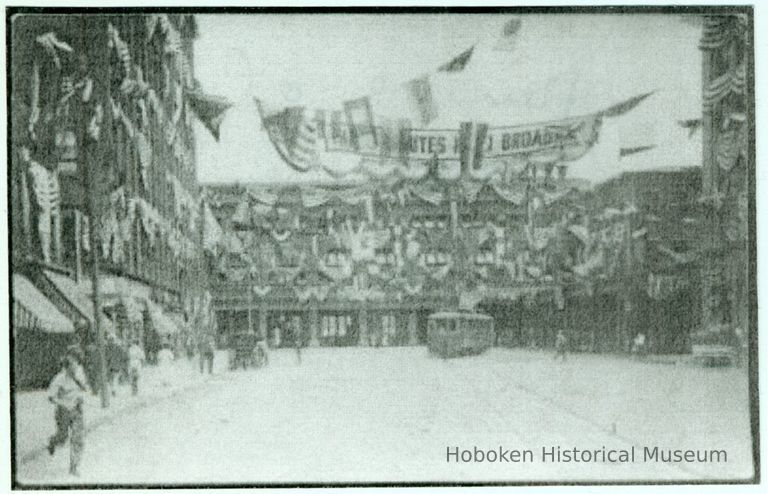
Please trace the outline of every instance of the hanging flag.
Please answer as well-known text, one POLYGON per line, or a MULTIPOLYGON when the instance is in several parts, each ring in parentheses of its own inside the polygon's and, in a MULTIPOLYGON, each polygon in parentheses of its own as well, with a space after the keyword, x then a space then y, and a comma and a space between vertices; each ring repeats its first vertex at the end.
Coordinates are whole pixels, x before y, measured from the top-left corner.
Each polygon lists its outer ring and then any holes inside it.
POLYGON ((437 105, 433 99, 429 74, 425 76, 409 81, 406 85, 408 96, 422 125, 427 125, 437 117, 438 113, 437 105))
POLYGON ((472 122, 463 122, 460 124, 459 137, 459 154, 461 175, 466 176, 472 171, 476 171, 481 168, 484 149, 488 133, 488 125, 483 123, 479 124, 472 122))
POLYGON ((402 119, 398 121, 398 149, 399 153, 398 157, 403 165, 409 166, 409 153, 411 145, 411 129, 412 125, 410 121, 406 119, 402 119))
POLYGON ((645 93, 614 105, 602 111, 600 115, 607 117, 613 117, 620 116, 630 111, 639 105, 643 101, 654 93, 654 91, 645 93))
POLYGON ((501 37, 493 48, 494 51, 510 51, 514 50, 522 23, 521 19, 517 18, 513 18, 506 22, 502 30, 501 37))
POLYGON ((399 129, 397 123, 389 119, 382 119, 379 123, 376 128, 378 147, 379 145, 379 155, 383 163, 399 157, 399 129))
POLYGON ((482 161, 486 139, 488 132, 488 124, 481 123, 476 125, 475 141, 472 166, 472 170, 479 170, 482 165, 482 161))
POLYGON ((468 49, 457 56, 447 63, 442 65, 438 69, 438 71, 445 72, 453 73, 462 71, 466 66, 470 60, 473 54, 474 49, 474 45, 468 49))
POLYGON ((653 145, 644 145, 646 146, 641 146, 626 148, 621 148, 619 154, 620 157, 623 157, 631 155, 653 149, 657 146, 653 145))
POLYGON ((264 111, 260 100, 254 99, 260 113, 263 125, 269 137, 277 152, 286 163, 297 171, 306 172, 319 166, 317 130, 314 123, 305 118, 305 111, 303 107, 288 107, 279 112, 267 115, 264 111))
POLYGON ((700 129, 702 124, 702 119, 697 119, 679 120, 678 123, 680 127, 688 129, 689 132, 688 137, 691 138, 696 132, 696 131, 700 129))
POLYGON ((232 105, 227 99, 217 96, 205 94, 199 88, 183 91, 191 108, 195 115, 214 137, 218 142, 220 135, 220 127, 226 112, 232 105))
POLYGON ((327 119, 325 110, 316 110, 314 120, 317 131, 317 137, 325 143, 327 149, 326 117, 327 119))
POLYGON ((330 128, 328 133, 327 131, 326 148, 327 151, 354 151, 350 145, 350 138, 349 127, 346 125, 344 115, 342 111, 332 111, 330 114, 330 128))
POLYGON ((377 149, 377 143, 376 134, 370 100, 368 96, 344 102, 344 109, 350 129, 350 141, 354 150, 359 152, 371 151, 377 149))

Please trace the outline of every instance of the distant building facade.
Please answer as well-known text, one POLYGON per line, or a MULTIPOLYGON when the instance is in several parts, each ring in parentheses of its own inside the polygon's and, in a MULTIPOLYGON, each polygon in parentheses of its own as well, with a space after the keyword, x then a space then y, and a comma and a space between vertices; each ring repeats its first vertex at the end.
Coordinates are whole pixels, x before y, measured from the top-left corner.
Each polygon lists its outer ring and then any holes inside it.
POLYGON ((657 353, 688 351, 687 335, 698 316, 680 326, 669 318, 649 323, 647 306, 695 284, 687 269, 700 222, 697 199, 700 195, 700 169, 626 174, 589 192, 583 185, 565 179, 543 182, 519 179, 482 182, 428 178, 393 183, 268 185, 262 184, 219 184, 205 186, 207 201, 225 231, 219 265, 212 268, 212 292, 222 342, 228 334, 246 331, 260 332, 273 346, 293 346, 296 337, 311 345, 412 345, 425 343, 427 317, 434 312, 462 307, 494 316, 499 346, 551 347, 558 329, 567 331, 573 348, 588 351, 626 351, 636 332, 645 331, 657 353))

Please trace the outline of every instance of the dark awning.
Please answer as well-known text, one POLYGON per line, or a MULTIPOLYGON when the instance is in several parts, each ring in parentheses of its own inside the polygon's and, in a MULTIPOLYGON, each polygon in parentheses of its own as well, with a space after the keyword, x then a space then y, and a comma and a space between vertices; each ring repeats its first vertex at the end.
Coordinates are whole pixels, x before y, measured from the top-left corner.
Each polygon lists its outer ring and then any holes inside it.
POLYGON ((65 315, 60 312, 56 306, 37 289, 27 277, 17 274, 13 274, 13 288, 14 318, 14 324, 25 318, 33 322, 35 327, 47 332, 56 333, 74 333, 74 325, 65 315))

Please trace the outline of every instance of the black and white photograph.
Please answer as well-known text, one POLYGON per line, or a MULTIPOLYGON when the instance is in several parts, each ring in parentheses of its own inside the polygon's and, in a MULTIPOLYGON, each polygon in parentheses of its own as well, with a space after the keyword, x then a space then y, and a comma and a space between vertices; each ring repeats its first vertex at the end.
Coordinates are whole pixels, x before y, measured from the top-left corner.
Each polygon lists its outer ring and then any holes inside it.
POLYGON ((195 7, 6 6, 5 82, 7 251, 3 251, 3 326, 8 328, 3 395, 9 395, 10 489, 299 487, 752 484, 760 483, 757 317, 755 18, 752 6, 368 7, 195 7))

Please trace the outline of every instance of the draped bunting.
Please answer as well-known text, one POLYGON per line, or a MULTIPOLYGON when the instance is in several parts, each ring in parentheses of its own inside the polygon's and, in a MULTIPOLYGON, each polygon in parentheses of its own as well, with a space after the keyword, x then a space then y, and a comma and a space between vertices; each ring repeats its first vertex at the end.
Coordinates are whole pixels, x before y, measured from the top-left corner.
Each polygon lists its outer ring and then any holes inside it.
POLYGON ((703 94, 703 98, 705 110, 709 110, 715 105, 731 94, 744 95, 746 90, 746 68, 745 63, 732 70, 726 72, 717 78, 711 81, 705 89, 703 94))
POLYGON ((135 220, 138 216, 139 224, 146 235, 150 245, 154 246, 158 238, 162 236, 165 242, 175 257, 194 258, 197 250, 195 242, 182 233, 153 206, 143 198, 139 197, 127 198, 123 186, 110 193, 107 210, 100 216, 100 228, 102 255, 106 257, 110 257, 113 262, 120 263, 123 259, 125 244, 131 241, 135 220))
POLYGON ((554 227, 541 227, 533 228, 526 226, 524 228, 529 248, 535 251, 539 251, 544 249, 548 245, 550 240, 556 236, 558 230, 554 227))
POLYGON ((298 287, 294 287, 294 290, 298 299, 301 301, 306 301, 313 299, 320 301, 325 301, 330 291, 330 287, 326 285, 320 285, 322 286, 298 287))
POLYGON ((118 64, 122 69, 123 73, 122 79, 114 79, 118 86, 114 89, 120 89, 122 85, 122 80, 130 78, 131 74, 132 61, 129 48, 126 42, 121 39, 119 31, 110 23, 108 25, 108 34, 109 38, 108 43, 108 47, 113 50, 118 64))
POLYGON ((32 187, 36 203, 38 207, 37 216, 37 230, 42 256, 46 262, 50 262, 51 256, 52 220, 59 215, 60 197, 58 174, 47 169, 35 161, 29 159, 29 150, 22 150, 22 159, 26 158, 29 174, 32 178, 32 187))
POLYGON ((318 154, 319 150, 316 124, 310 120, 303 107, 290 107, 277 111, 267 110, 259 98, 254 100, 262 120, 262 124, 278 154, 288 165, 297 171, 304 172, 316 169, 320 166, 318 154))
POLYGON ((197 229, 197 222, 199 218, 198 206, 199 202, 184 186, 176 176, 170 173, 166 173, 166 180, 172 184, 174 203, 174 210, 177 220, 186 221, 188 231, 194 231, 197 229))
POLYGON ((709 15, 704 17, 703 32, 699 47, 704 50, 714 50, 724 48, 731 40, 748 37, 748 20, 745 14, 731 14, 727 15, 709 15))
POLYGON ((218 246, 223 242, 223 231, 207 203, 203 204, 203 247, 214 255, 218 252, 218 246))
POLYGON ((649 297, 655 300, 663 300, 672 296, 689 285, 689 281, 684 277, 680 275, 669 275, 649 273, 647 281, 647 287, 646 291, 649 297))
POLYGON ((581 277, 587 277, 591 275, 595 272, 605 267, 605 254, 604 249, 600 248, 592 252, 584 263, 574 266, 573 269, 574 274, 581 277))
POLYGON ((135 135, 135 144, 141 168, 140 175, 143 184, 145 188, 149 188, 149 168, 151 167, 152 157, 152 150, 147 136, 142 132, 137 132, 135 135))
POLYGON ((517 184, 491 183, 492 190, 498 195, 498 197, 505 201, 515 205, 519 205, 523 204, 526 198, 526 189, 517 184))
POLYGON ((429 77, 430 76, 426 75, 420 78, 414 79, 406 83, 406 88, 412 104, 416 109, 419 117, 419 122, 423 125, 427 125, 437 117, 438 111, 436 104, 432 95, 431 85, 429 77))
POLYGON ((83 249, 87 252, 91 252, 90 235, 90 219, 86 216, 80 216, 81 224, 81 244, 83 249))
POLYGON ((718 135, 716 141, 716 160, 720 168, 727 171, 733 168, 739 157, 746 154, 746 132, 742 125, 740 127, 725 131, 718 135))
POLYGON ((271 206, 275 204, 278 198, 278 195, 263 189, 249 189, 248 191, 249 195, 253 198, 253 200, 265 205, 271 206))

